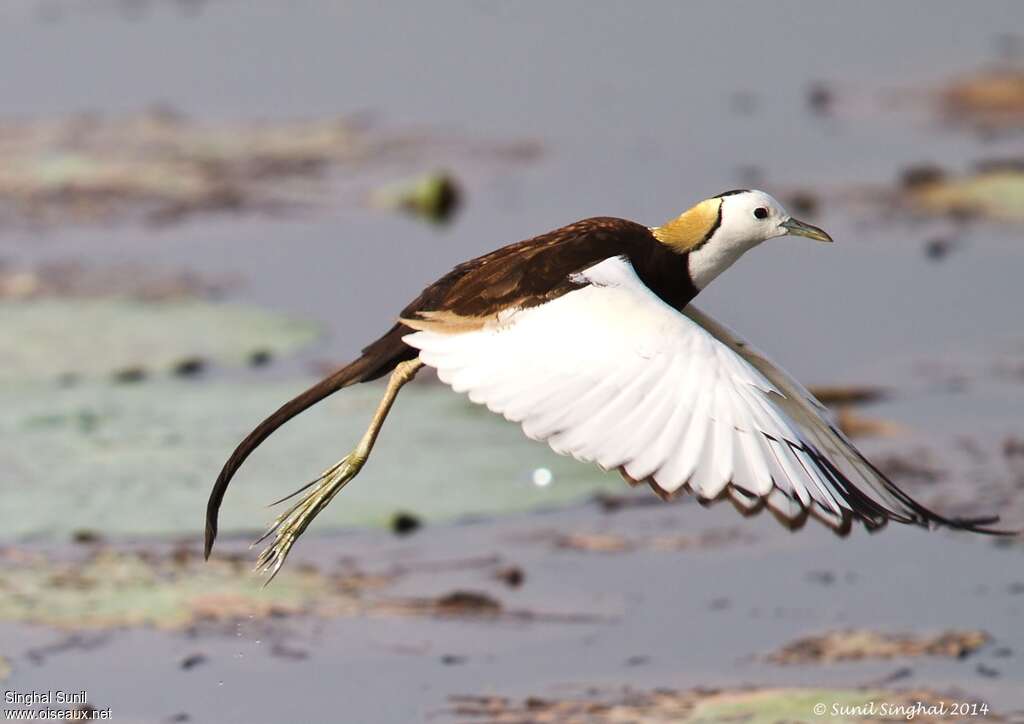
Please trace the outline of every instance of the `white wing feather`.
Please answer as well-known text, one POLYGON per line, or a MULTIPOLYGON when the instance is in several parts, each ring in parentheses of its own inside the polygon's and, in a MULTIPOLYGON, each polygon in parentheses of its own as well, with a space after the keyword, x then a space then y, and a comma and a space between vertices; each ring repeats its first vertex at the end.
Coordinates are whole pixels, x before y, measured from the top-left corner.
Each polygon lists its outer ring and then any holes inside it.
POLYGON ((908 522, 935 520, 876 471, 826 418, 824 409, 802 386, 723 326, 691 306, 679 313, 661 300, 642 283, 629 263, 617 258, 604 261, 579 275, 584 286, 540 306, 507 312, 477 330, 426 329, 404 337, 425 364, 436 368, 439 378, 478 403, 520 424, 528 437, 545 441, 557 452, 610 469, 618 468, 633 481, 647 480, 661 495, 672 495, 686 486, 703 500, 728 494, 741 510, 756 510, 764 503, 786 521, 798 525, 809 510, 839 530, 854 516, 875 527, 891 517, 908 522))

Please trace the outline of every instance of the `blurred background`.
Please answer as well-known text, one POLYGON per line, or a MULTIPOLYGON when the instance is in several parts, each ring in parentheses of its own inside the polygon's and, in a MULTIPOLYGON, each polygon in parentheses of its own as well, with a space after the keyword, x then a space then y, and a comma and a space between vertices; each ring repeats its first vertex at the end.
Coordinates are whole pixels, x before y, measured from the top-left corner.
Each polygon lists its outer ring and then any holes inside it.
POLYGON ((800 533, 685 500, 671 505, 521 438, 520 431, 423 376, 402 393, 366 471, 320 516, 274 584, 262 590, 248 545, 277 512, 266 508, 351 449, 382 391, 372 384, 340 393, 282 429, 242 469, 224 501, 221 542, 210 563, 201 562, 201 532, 208 488, 236 442, 269 412, 377 337, 421 288, 462 260, 590 215, 616 215, 656 226, 701 199, 735 187, 760 187, 837 239, 831 247, 786 238, 757 249, 701 295, 699 306, 734 328, 819 393, 866 452, 915 497, 949 515, 1001 514, 1008 528, 1024 528, 1024 290, 1024 38, 1020 3, 488 3, 385 4, 313 0, 284 4, 235 0, 29 0, 0 7, 0 681, 5 692, 88 691, 86 703, 117 721, 655 721, 814 721, 813 703, 843 704, 835 719, 861 722, 867 702, 969 701, 988 705, 990 721, 1024 719, 1024 560, 1020 543, 893 528, 840 540, 812 522, 800 533))

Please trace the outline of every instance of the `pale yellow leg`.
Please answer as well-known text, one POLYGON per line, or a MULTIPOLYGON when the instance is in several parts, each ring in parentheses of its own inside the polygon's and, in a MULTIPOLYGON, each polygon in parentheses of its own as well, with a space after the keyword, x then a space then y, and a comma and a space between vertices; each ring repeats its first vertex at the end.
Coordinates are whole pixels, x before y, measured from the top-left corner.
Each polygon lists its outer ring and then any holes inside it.
POLYGON ((275 539, 258 557, 255 570, 270 574, 267 583, 277 574, 294 544, 313 520, 331 501, 336 494, 358 474, 370 455, 380 430, 401 388, 415 376, 422 364, 417 358, 399 363, 390 376, 385 393, 377 408, 369 427, 354 450, 324 472, 311 485, 311 489, 293 506, 278 517, 255 545, 273 535, 275 539))

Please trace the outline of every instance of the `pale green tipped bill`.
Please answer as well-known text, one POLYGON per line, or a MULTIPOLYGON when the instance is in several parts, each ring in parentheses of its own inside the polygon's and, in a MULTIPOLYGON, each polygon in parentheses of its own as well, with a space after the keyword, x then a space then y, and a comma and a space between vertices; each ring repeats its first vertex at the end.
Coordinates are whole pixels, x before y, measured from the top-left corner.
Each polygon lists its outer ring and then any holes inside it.
POLYGON ((834 242, 830 235, 820 228, 801 221, 794 218, 790 218, 781 224, 782 228, 786 229, 789 235, 801 236, 823 242, 834 242))

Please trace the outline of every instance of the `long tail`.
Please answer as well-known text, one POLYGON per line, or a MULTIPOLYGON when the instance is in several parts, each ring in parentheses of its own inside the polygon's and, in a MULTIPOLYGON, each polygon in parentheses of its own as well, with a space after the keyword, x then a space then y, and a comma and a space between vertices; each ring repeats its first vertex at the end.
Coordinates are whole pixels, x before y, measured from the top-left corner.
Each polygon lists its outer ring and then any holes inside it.
POLYGON ((360 357, 284 404, 256 427, 236 448, 224 465, 212 489, 207 506, 204 555, 209 558, 218 530, 218 513, 230 481, 246 459, 266 438, 292 418, 335 392, 352 385, 376 379, 391 372, 398 363, 416 357, 417 351, 404 343, 401 338, 410 332, 409 328, 397 323, 386 334, 364 349, 360 357))

